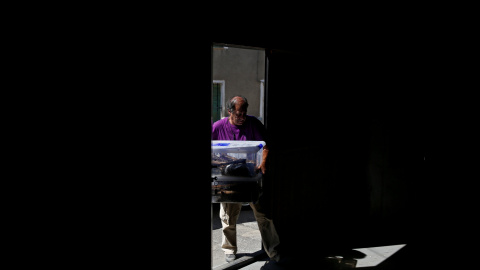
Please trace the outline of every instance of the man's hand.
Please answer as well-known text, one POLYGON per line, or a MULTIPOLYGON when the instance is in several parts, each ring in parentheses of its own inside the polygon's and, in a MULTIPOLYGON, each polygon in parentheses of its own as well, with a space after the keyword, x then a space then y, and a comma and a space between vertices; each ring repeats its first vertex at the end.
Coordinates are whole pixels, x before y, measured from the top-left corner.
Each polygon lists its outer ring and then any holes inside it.
POLYGON ((263 148, 262 161, 257 168, 257 170, 261 170, 263 175, 264 174, 266 173, 266 160, 269 150, 266 144, 263 148))
POLYGON ((264 174, 266 173, 266 167, 264 162, 262 162, 257 168, 257 170, 261 170, 263 175, 264 174))

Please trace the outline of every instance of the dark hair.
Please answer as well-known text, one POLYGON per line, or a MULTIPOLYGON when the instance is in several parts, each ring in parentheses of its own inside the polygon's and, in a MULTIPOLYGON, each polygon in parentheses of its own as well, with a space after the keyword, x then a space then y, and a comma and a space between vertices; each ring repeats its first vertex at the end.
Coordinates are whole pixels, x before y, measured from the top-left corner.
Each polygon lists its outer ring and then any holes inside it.
POLYGON ((237 97, 239 97, 243 99, 245 103, 244 102, 244 106, 246 110, 248 107, 248 102, 246 98, 244 96, 240 95, 236 95, 232 97, 226 102, 226 105, 227 111, 231 112, 235 110, 235 106, 237 102, 236 96, 237 97))

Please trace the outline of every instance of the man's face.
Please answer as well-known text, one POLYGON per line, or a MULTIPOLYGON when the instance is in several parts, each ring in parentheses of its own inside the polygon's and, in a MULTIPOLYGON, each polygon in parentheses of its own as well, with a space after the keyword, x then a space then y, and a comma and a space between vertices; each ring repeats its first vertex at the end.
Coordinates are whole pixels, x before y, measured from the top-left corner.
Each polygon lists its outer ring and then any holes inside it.
POLYGON ((247 109, 243 107, 244 102, 240 102, 235 105, 235 110, 230 112, 230 118, 232 121, 234 125, 243 125, 246 119, 247 109))

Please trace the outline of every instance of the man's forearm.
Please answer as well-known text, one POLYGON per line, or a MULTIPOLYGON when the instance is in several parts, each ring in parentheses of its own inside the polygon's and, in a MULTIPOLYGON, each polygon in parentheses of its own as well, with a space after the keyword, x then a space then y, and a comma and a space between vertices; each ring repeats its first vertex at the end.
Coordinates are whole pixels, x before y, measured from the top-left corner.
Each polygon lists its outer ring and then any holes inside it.
POLYGON ((261 170, 264 175, 266 171, 266 161, 269 151, 268 147, 267 146, 266 144, 263 148, 262 155, 262 161, 259 167, 260 167, 261 170))

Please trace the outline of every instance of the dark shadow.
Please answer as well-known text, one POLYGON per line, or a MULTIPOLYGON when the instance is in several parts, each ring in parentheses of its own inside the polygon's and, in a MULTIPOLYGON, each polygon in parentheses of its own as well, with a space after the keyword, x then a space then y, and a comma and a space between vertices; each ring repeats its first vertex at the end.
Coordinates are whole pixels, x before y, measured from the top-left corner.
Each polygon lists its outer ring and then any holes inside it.
MULTIPOLYGON (((236 256, 237 260, 245 256, 249 256, 250 257, 254 255, 254 253, 237 253, 236 256)), ((265 253, 264 253, 258 257, 256 258, 260 260, 262 259, 265 259, 267 257, 265 253)))
MULTIPOLYGON (((306 254, 303 256, 296 255, 296 256, 283 257, 279 262, 271 261, 264 259, 265 263, 262 269, 267 270, 303 269, 319 269, 328 270, 351 269, 357 268, 356 266, 357 260, 366 257, 364 253, 354 250, 344 250, 342 251, 330 252, 330 256, 315 256, 315 254, 306 254)), ((440 265, 437 266, 430 260, 414 249, 410 246, 407 245, 393 254, 377 265, 373 266, 361 267, 357 269, 387 270, 414 269, 437 269, 440 265)))
POLYGON ((333 257, 341 257, 349 259, 358 259, 365 258, 366 254, 365 254, 362 252, 356 250, 350 249, 339 249, 331 252, 327 252, 324 257, 328 257, 326 258, 333 257))
MULTIPOLYGON (((429 242, 418 244, 407 244, 402 248, 391 254, 378 264, 369 266, 362 266, 358 267, 357 262, 364 258, 367 254, 354 250, 346 250, 338 252, 330 252, 331 257, 318 254, 311 250, 306 251, 302 254, 298 254, 284 257, 278 262, 266 260, 268 259, 257 260, 257 262, 264 261, 265 265, 261 269, 265 270, 304 269, 317 269, 328 270, 351 269, 376 270, 393 270, 416 269, 475 269, 474 262, 464 257, 454 256, 455 251, 447 251, 448 245, 444 246, 438 243, 429 242)), ((462 253, 465 252, 462 248, 462 253)))
POLYGON ((317 269, 330 270, 347 269, 351 269, 355 268, 355 260, 350 259, 324 258, 317 258, 314 256, 307 256, 306 258, 290 257, 284 257, 278 262, 266 260, 262 270, 273 270, 296 269, 317 269))

